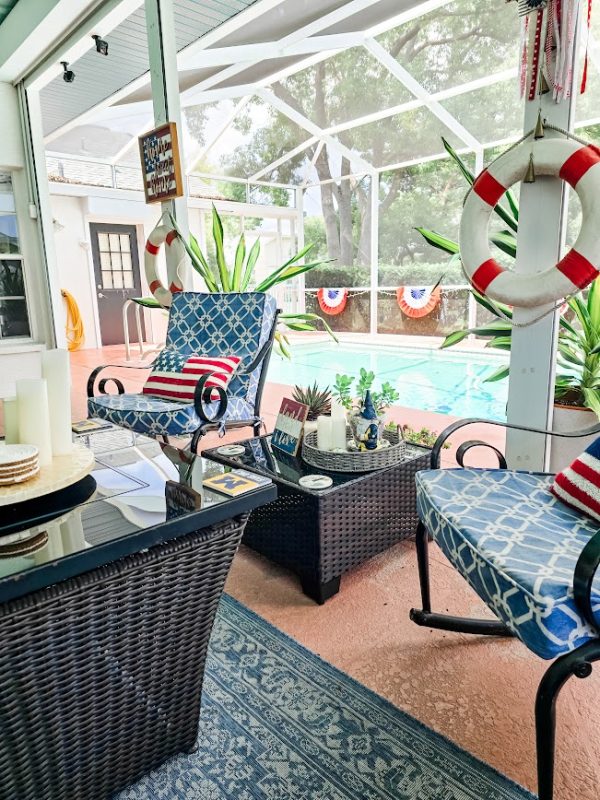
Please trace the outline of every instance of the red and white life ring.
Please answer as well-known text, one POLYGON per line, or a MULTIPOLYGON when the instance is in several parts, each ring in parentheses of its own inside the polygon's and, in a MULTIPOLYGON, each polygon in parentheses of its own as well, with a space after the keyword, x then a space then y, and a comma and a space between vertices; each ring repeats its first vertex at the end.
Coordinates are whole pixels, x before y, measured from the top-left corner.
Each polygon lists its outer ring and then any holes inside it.
POLYGON ((165 225, 158 225, 151 232, 146 243, 144 258, 145 272, 150 291, 158 302, 165 307, 169 307, 172 302, 172 294, 184 290, 179 274, 179 269, 186 256, 185 248, 176 231, 165 225), (167 271, 169 283, 168 289, 164 286, 158 276, 157 265, 157 256, 163 243, 171 250, 167 255, 167 271))
POLYGON ((411 318, 421 318, 426 316, 433 311, 438 304, 440 299, 441 293, 439 286, 433 288, 429 287, 423 287, 406 286, 399 287, 396 291, 398 305, 404 314, 411 318))
POLYGON ((331 288, 320 288, 317 292, 317 296, 320 308, 325 313, 332 315, 337 315, 343 312, 346 306, 348 295, 348 289, 344 288, 335 289, 331 288))
POLYGON ((597 232, 600 221, 600 148, 593 145, 584 145, 569 139, 540 139, 533 142, 529 140, 506 152, 478 176, 465 202, 460 228, 460 251, 463 268, 474 289, 491 299, 517 307, 530 308, 554 302, 584 288, 599 275, 600 253, 600 237, 597 232), (532 155, 536 174, 559 177, 570 184, 578 194, 582 208, 582 226, 574 247, 554 266, 541 272, 532 274, 517 274, 500 265, 491 255, 488 240, 488 227, 490 216, 495 206, 509 187, 524 178, 532 155))

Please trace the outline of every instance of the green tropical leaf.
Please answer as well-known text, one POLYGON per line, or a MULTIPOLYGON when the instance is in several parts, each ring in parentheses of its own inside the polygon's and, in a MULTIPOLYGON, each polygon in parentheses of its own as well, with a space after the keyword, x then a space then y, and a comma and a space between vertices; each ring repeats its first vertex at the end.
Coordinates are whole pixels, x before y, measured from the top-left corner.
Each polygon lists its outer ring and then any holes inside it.
POLYGON ((444 148, 457 165, 470 186, 474 183, 475 177, 468 167, 455 150, 444 137, 441 137, 444 148))
POLYGON ((212 208, 212 232, 215 245, 217 263, 222 291, 227 292, 231 291, 231 283, 228 268, 227 269, 224 247, 224 238, 222 221, 213 203, 212 208))
POLYGON ((600 394, 597 390, 583 387, 582 391, 586 404, 597 416, 600 420, 600 394))
MULTIPOLYGON (((287 261, 267 276, 260 285, 262 287, 266 286, 271 287, 286 279, 282 277, 282 275, 288 267, 294 264, 304 257, 314 246, 312 243, 307 245, 298 252, 287 261)), ((257 288, 258 291, 265 291, 265 288, 257 288)), ((315 265, 328 262, 314 262, 315 265)))
POLYGON ((491 241, 501 250, 508 255, 514 258, 516 257, 517 245, 516 239, 512 232, 505 231, 491 235, 491 241))
POLYGON ((494 382, 505 379, 509 374, 509 366, 507 365, 496 369, 492 374, 485 378, 484 382, 494 382))
POLYGON ((149 297, 145 297, 141 298, 132 298, 133 302, 134 302, 140 306, 147 308, 163 308, 160 303, 153 298, 149 297))
POLYGON ((459 245, 454 241, 435 232, 422 227, 416 227, 415 230, 420 233, 427 242, 434 247, 452 255, 459 253, 459 245))
POLYGON ((458 330, 447 335, 440 347, 440 349, 444 349, 453 346, 467 338, 470 333, 469 329, 458 330))
POLYGON ((207 287, 210 292, 219 291, 211 272, 205 273, 204 267, 201 260, 199 260, 190 243, 184 236, 173 214, 169 214, 170 221, 184 246, 185 250, 191 261, 193 267, 201 276, 205 282, 207 287))
POLYGON ((237 246, 235 256, 235 261, 232 282, 232 287, 233 291, 241 291, 242 271, 244 263, 246 250, 245 239, 244 235, 242 232, 237 246))
MULTIPOLYGON (((245 291, 250 283, 257 260, 260 254, 260 239, 257 237, 251 249, 247 259, 243 278, 241 286, 241 291, 245 291)), ((257 287, 256 292, 261 290, 257 287)))

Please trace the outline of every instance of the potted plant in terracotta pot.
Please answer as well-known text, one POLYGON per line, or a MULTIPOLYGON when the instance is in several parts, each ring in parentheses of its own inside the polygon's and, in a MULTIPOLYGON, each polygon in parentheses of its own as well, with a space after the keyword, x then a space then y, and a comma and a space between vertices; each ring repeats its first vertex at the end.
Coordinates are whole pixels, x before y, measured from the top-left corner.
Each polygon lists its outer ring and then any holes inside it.
POLYGON ((399 399, 399 395, 390 382, 383 382, 379 392, 372 391, 372 387, 375 380, 375 372, 361 368, 354 392, 353 385, 355 380, 352 376, 338 374, 333 388, 333 396, 350 412, 348 419, 356 446, 361 449, 372 450, 378 447, 383 436, 385 420, 384 416, 386 409, 399 399))
MULTIPOLYGON (((560 313, 555 386, 555 399, 552 429, 558 432, 579 431, 591 426, 600 418, 600 277, 591 284, 588 294, 582 293, 570 299, 560 313)), ((478 327, 456 331, 448 335, 441 348, 453 346, 472 334, 489 339, 486 347, 510 351, 512 325, 502 317, 512 318, 512 310, 507 306, 491 302, 472 290, 477 303, 496 315, 495 320, 478 327), (495 312, 500 311, 502 318, 495 312)), ((555 438, 552 445, 550 468, 553 473, 568 465, 590 443, 584 437, 572 440, 555 438)), ((486 382, 502 380, 509 375, 509 365, 504 365, 485 378, 486 382)))

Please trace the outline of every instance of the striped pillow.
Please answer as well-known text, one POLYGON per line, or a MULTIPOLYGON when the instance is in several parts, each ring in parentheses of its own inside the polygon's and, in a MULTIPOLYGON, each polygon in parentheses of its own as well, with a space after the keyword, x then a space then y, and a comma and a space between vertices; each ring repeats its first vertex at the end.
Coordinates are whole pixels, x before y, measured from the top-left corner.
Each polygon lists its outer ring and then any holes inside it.
MULTIPOLYGON (((241 357, 229 356, 225 357, 219 356, 215 357, 196 355, 184 355, 176 351, 166 348, 159 355, 154 363, 152 371, 141 391, 145 394, 182 402, 193 402, 195 387, 200 377, 208 372, 213 374, 207 382, 206 387, 219 387, 226 390, 241 360, 241 357)), ((219 395, 214 393, 212 399, 217 400, 219 395)))
POLYGON ((600 437, 586 448, 584 452, 573 461, 571 465, 555 476, 555 480, 550 490, 559 500, 596 520, 600 521, 600 437))

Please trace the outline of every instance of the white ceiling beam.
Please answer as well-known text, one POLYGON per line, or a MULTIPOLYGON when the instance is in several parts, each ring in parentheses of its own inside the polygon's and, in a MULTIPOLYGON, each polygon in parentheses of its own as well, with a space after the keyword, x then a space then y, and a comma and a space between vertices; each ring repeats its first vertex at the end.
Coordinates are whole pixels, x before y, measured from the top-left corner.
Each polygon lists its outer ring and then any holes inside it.
POLYGON ((305 150, 314 144, 318 141, 317 137, 313 136, 279 158, 257 172, 250 177, 248 181, 255 181, 270 173, 277 168, 305 150))
POLYGON ((451 0, 427 0, 423 2, 416 3, 410 8, 386 20, 371 27, 365 31, 366 38, 370 38, 375 37, 394 28, 422 17, 440 8, 450 4, 451 0))
POLYGON ((251 99, 252 95, 247 95, 237 103, 229 116, 213 137, 206 143, 197 148, 195 152, 189 157, 189 165, 186 170, 186 174, 192 173, 198 163, 205 157, 221 138, 237 118, 243 109, 251 99))
POLYGON ((83 21, 59 47, 50 52, 44 60, 25 81, 26 88, 39 91, 53 79, 62 73, 63 69, 60 62, 65 61, 70 64, 75 62, 95 46, 95 41, 91 38, 94 33, 106 38, 113 30, 141 6, 143 0, 106 0, 96 11, 83 21))
POLYGON ((303 182, 304 186, 308 180, 311 171, 315 166, 318 158, 325 144, 323 140, 321 140, 318 145, 315 149, 314 153, 309 165, 307 165, 304 175, 303 182))
POLYGON ((179 69, 184 70, 200 69, 205 67, 222 66, 249 62, 256 63, 265 60, 321 52, 325 50, 341 50, 361 45, 365 37, 363 32, 313 36, 285 45, 280 41, 269 41, 265 42, 206 49, 192 56, 180 59, 179 69))
POLYGON ((450 130, 468 146, 476 151, 481 148, 481 143, 451 114, 437 101, 432 99, 430 94, 397 60, 374 39, 366 39, 364 46, 383 66, 419 99, 423 101, 424 105, 450 130))
POLYGON ((259 90, 257 94, 281 113, 319 139, 321 139, 335 151, 369 174, 374 173, 374 167, 358 154, 349 149, 339 141, 333 137, 323 133, 321 128, 288 104, 279 98, 271 91, 263 88, 259 90))

